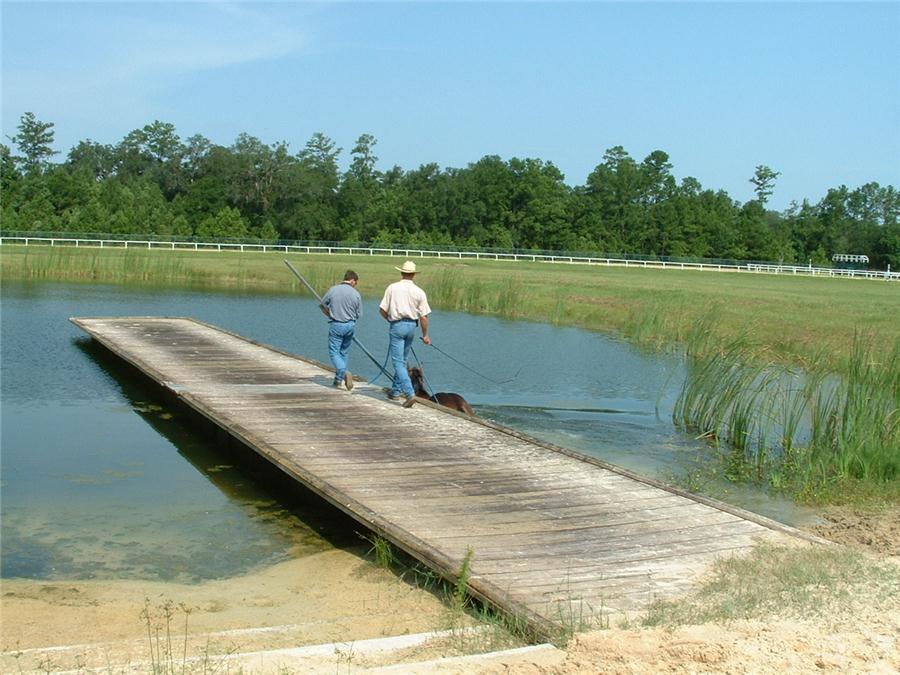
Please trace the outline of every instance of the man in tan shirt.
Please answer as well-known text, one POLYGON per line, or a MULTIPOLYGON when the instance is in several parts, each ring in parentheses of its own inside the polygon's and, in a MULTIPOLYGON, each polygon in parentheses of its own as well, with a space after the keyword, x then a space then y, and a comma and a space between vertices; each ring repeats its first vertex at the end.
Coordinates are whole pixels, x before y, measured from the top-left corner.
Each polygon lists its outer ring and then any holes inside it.
POLYGON ((415 394, 408 372, 407 360, 415 336, 416 326, 421 325, 422 338, 425 344, 430 344, 428 316, 431 312, 425 292, 413 282, 417 271, 415 263, 407 260, 402 267, 394 268, 401 272, 401 280, 388 286, 379 307, 380 313, 389 323, 389 352, 395 373, 389 397, 395 400, 401 397, 410 398, 415 394))

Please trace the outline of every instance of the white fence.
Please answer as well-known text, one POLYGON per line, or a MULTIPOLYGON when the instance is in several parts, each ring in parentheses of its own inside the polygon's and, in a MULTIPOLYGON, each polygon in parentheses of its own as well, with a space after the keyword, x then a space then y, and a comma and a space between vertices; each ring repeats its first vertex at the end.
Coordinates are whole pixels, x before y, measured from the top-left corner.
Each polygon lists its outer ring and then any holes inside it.
POLYGON ((329 254, 383 256, 410 258, 438 258, 596 265, 665 269, 741 272, 745 273, 816 276, 886 280, 900 280, 900 272, 823 268, 750 262, 734 264, 711 262, 684 262, 577 256, 566 255, 465 251, 444 251, 408 248, 366 248, 356 247, 267 244, 178 242, 120 239, 88 239, 56 237, 0 236, 0 244, 67 246, 91 248, 131 248, 204 251, 278 252, 289 254, 329 254))

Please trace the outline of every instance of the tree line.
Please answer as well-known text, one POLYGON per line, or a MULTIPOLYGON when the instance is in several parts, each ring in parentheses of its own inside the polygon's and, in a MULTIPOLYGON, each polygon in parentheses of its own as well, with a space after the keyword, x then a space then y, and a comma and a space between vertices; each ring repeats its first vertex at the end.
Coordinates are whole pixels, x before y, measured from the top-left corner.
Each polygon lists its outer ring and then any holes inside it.
POLYGON ((323 133, 315 133, 300 151, 292 154, 286 142, 268 144, 244 132, 229 146, 217 145, 200 134, 181 140, 173 124, 156 121, 129 133, 115 146, 84 140, 74 146, 63 161, 54 163, 54 124, 25 113, 8 145, 0 144, 0 192, 4 230, 157 235, 187 237, 351 242, 375 245, 479 247, 576 251, 585 253, 714 258, 828 264, 834 253, 868 254, 873 267, 900 269, 900 191, 872 182, 851 190, 845 186, 833 187, 817 204, 806 200, 781 212, 765 208, 780 173, 760 165, 750 178, 756 197, 742 204, 720 189, 705 188, 692 176, 676 181, 667 153, 657 149, 639 162, 620 146, 609 148, 583 185, 570 187, 552 161, 485 156, 463 168, 441 168, 433 162, 408 171, 398 166, 383 171, 377 167, 376 138, 361 134, 351 151, 348 170, 339 170, 340 148, 323 133))

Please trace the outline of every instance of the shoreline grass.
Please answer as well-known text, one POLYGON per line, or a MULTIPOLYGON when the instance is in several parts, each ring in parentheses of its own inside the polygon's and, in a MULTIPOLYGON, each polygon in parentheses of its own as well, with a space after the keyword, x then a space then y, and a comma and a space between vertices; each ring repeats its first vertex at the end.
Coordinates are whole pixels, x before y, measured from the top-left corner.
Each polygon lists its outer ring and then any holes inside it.
POLYGON ((889 493, 893 484, 900 483, 900 346, 896 344, 886 360, 876 360, 871 343, 856 335, 853 341, 847 369, 840 373, 831 372, 826 365, 813 365, 809 372, 759 357, 759 347, 739 338, 725 345, 710 344, 702 322, 686 346, 687 375, 673 413, 676 425, 709 440, 722 456, 725 476, 734 482, 751 481, 785 491, 805 501, 820 501, 850 483, 870 484, 889 493))
MULTIPOLYGON (((643 348, 685 351, 690 373, 675 415, 678 424, 718 442, 725 459, 725 473, 734 480, 757 480, 815 502, 841 499, 842 483, 871 484, 856 493, 897 495, 900 415, 900 324, 900 286, 886 281, 857 280, 516 262, 421 259, 417 281, 428 293, 432 308, 567 325, 620 334, 643 348)), ((1 280, 49 280, 223 290, 309 294, 281 262, 288 256, 315 287, 323 290, 340 279, 348 267, 359 273, 361 294, 379 299, 385 286, 397 279, 397 257, 137 249, 112 249, 7 245, 0 247, 1 280)))
MULTIPOLYGON (((802 367, 822 363, 839 372, 848 366, 854 336, 861 331, 872 341, 875 358, 887 358, 897 338, 900 309, 900 286, 888 281, 858 280, 519 262, 421 259, 418 279, 436 310, 469 312, 618 332, 644 347, 659 348, 684 342, 707 315, 714 314, 717 321, 707 324, 711 339, 721 344, 742 336, 764 346, 771 358, 802 367)), ((48 280, 122 284, 141 283, 157 286, 308 294, 281 262, 287 256, 316 287, 324 290, 350 267, 360 273, 360 291, 365 297, 380 298, 385 286, 397 278, 398 257, 175 250, 28 246, 4 244, 0 249, 0 277, 3 281, 48 280)))

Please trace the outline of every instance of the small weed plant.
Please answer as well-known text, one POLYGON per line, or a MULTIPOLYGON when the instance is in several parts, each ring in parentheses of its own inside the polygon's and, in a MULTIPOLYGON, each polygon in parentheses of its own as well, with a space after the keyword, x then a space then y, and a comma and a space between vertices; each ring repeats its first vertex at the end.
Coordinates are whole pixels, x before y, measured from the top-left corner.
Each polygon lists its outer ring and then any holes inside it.
POLYGON ((366 555, 373 557, 376 566, 383 569, 393 569, 395 562, 394 549, 390 542, 383 536, 376 534, 370 535, 359 535, 364 539, 370 543, 371 547, 366 555))

